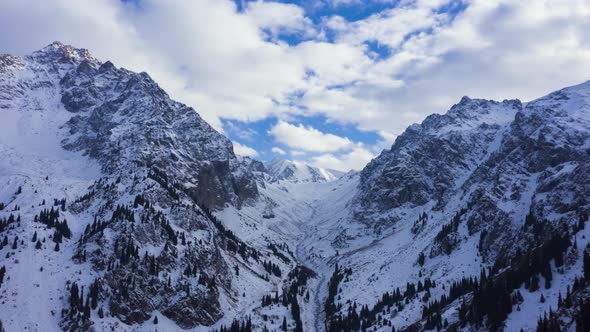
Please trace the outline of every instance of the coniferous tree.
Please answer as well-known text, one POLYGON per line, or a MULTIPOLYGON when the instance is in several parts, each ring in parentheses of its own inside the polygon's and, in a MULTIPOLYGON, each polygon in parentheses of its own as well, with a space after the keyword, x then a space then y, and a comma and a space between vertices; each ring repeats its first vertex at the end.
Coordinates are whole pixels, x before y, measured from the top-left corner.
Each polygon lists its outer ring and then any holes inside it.
POLYGON ((584 278, 588 283, 590 280, 590 244, 589 244, 584 251, 583 262, 583 268, 584 278))
POLYGON ((423 266, 425 262, 425 256, 423 252, 422 251, 419 255, 418 260, 418 264, 421 266, 423 266))
POLYGON ((566 308, 568 308, 572 307, 572 300, 570 288, 569 284, 566 288, 566 294, 564 299, 564 303, 563 303, 566 308))
POLYGON ((588 219, 588 213, 581 213, 579 217, 578 224, 578 231, 581 230, 583 230, 585 227, 585 223, 588 219))
POLYGON ((539 288, 539 279, 538 275, 534 274, 531 278, 529 289, 530 292, 534 292, 538 290, 539 288))
POLYGON ((74 282, 70 288, 70 295, 69 300, 71 309, 72 308, 77 308, 79 301, 79 289, 76 283, 74 282))
POLYGON ((82 286, 80 290, 79 301, 78 306, 79 310, 83 309, 84 305, 84 286, 82 286))
POLYGON ((38 250, 42 248, 42 245, 40 241, 38 239, 35 246, 35 248, 38 250))
POLYGON ((6 271, 6 267, 4 266, 3 265, 1 269, 0 267, 0 287, 2 286, 4 279, 4 278, 6 271))
POLYGON ((156 314, 153 321, 153 324, 157 325, 158 323, 158 318, 156 314))
POLYGON ((543 272, 542 271, 543 276, 545 279, 545 288, 547 289, 551 288, 552 274, 550 263, 549 259, 548 261, 547 259, 546 262, 544 265, 543 272))
POLYGON ((98 311, 98 314, 99 318, 104 318, 104 314, 103 309, 101 306, 98 311))
POLYGON ((91 313, 90 306, 90 297, 89 294, 86 298, 86 300, 85 304, 83 308, 84 312, 84 314, 86 317, 90 317, 90 311, 91 313))
POLYGON ((576 332, 587 332, 590 328, 590 299, 585 299, 580 302, 576 317, 575 316, 576 328, 576 332))

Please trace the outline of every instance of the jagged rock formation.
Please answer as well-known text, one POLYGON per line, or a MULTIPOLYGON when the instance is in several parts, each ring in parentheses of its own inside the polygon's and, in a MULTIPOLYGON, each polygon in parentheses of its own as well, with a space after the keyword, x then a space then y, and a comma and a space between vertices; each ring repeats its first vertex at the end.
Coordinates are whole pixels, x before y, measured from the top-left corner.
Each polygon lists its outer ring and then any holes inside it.
POLYGON ((522 109, 522 104, 517 100, 505 101, 501 103, 487 100, 473 100, 465 96, 459 103, 455 105, 444 115, 435 114, 426 118, 423 123, 410 126, 404 133, 397 138, 391 149, 383 152, 379 157, 374 159, 362 170, 358 201, 360 206, 367 212, 382 212, 405 205, 410 206, 422 205, 432 200, 436 201, 439 207, 444 205, 451 192, 459 187, 465 179, 465 175, 474 171, 497 147, 499 140, 516 113, 522 109))
POLYGON ((578 86, 564 89, 524 105, 518 100, 499 102, 484 100, 473 100, 465 97, 446 114, 429 116, 422 124, 411 126, 397 139, 392 148, 373 160, 362 172, 357 200, 359 217, 386 212, 397 208, 422 206, 432 202, 435 210, 470 207, 464 217, 471 234, 486 230, 487 238, 482 239, 480 253, 492 262, 504 253, 516 238, 520 244, 526 236, 518 231, 529 211, 539 220, 568 220, 572 223, 576 222, 580 208, 589 204, 584 194, 590 181, 588 147, 590 110, 587 105, 589 82, 578 86), (462 200, 464 206, 456 206, 456 199, 462 200))
MULTIPOLYGON (((52 86, 61 96, 61 101, 66 109, 73 115, 66 125, 71 135, 64 140, 63 145, 66 149, 83 152, 91 157, 99 160, 105 172, 112 173, 134 167, 156 167, 165 172, 174 173, 176 180, 189 184, 191 192, 198 196, 201 203, 208 207, 219 208, 226 202, 240 206, 243 202, 257 198, 256 184, 247 171, 241 168, 230 141, 211 127, 191 108, 174 101, 145 73, 134 73, 124 69, 118 69, 109 61, 102 63, 91 56, 87 50, 75 48, 56 42, 24 59, 6 56, 7 65, 3 68, 35 72, 42 71, 48 75, 44 81, 24 79, 3 89, 11 94, 24 93, 18 88, 49 88, 51 78, 59 79, 59 86, 52 86)), ((5 74, 11 74, 8 69, 5 74)))

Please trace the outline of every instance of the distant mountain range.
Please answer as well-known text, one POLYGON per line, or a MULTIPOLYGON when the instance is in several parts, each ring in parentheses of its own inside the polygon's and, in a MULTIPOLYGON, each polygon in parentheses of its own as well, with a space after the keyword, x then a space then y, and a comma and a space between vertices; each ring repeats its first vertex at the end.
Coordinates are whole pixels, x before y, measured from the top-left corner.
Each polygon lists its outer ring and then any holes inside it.
POLYGON ((284 159, 274 159, 264 164, 266 169, 270 175, 279 180, 286 180, 296 182, 327 182, 336 180, 345 173, 339 171, 311 166, 303 162, 286 160, 284 159))

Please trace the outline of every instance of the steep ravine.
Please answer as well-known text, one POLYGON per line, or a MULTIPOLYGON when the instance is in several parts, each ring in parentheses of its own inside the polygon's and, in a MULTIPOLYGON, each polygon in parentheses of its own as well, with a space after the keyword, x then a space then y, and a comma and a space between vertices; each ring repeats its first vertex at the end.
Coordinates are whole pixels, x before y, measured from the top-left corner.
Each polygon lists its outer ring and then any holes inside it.
MULTIPOLYGON (((317 262, 310 261, 308 257, 309 253, 307 250, 306 246, 317 230, 316 226, 303 222, 299 223, 301 231, 303 235, 297 240, 295 255, 299 264, 303 265, 313 270, 317 275, 317 279, 313 281, 314 286, 311 293, 313 298, 310 305, 309 303, 306 311, 312 315, 307 314, 308 321, 303 323, 310 332, 312 327, 317 332, 323 331, 326 325, 323 304, 325 299, 321 297, 321 291, 327 287, 327 277, 325 273, 325 268, 317 266, 317 262), (310 315, 313 320, 309 321, 310 315)), ((316 213, 316 205, 310 204, 311 213, 310 216, 310 220, 314 220, 316 213)))
POLYGON ((333 271, 336 260, 340 258, 337 250, 333 248, 334 235, 341 231, 342 225, 338 222, 349 215, 348 206, 353 194, 357 179, 356 175, 351 177, 332 182, 316 183, 302 183, 284 182, 277 187, 287 186, 287 193, 282 192, 288 199, 277 199, 280 196, 274 195, 278 205, 275 209, 277 223, 287 223, 293 225, 298 231, 288 239, 290 245, 294 248, 294 255, 297 260, 297 264, 305 266, 316 273, 316 277, 309 282, 309 287, 311 300, 304 305, 304 315, 303 319, 304 331, 325 331, 327 324, 324 309, 325 302, 328 291, 328 283, 333 271))

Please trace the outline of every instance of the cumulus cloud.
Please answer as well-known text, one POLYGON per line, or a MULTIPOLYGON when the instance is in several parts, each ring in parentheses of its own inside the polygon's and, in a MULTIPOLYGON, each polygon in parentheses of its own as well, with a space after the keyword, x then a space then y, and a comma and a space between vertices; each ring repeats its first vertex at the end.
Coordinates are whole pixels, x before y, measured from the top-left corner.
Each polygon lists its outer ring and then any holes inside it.
POLYGON ((252 157, 256 157, 258 156, 258 152, 254 149, 248 146, 240 144, 240 143, 234 141, 233 143, 234 151, 237 155, 252 157))
POLYGON ((320 86, 308 91, 301 100, 303 104, 334 119, 355 123, 361 128, 399 134, 411 123, 418 122, 428 114, 444 112, 463 95, 495 99, 517 98, 529 100, 565 86, 575 84, 590 78, 590 41, 584 34, 590 27, 590 3, 577 1, 522 1, 501 0, 468 2, 466 9, 453 18, 438 10, 447 1, 407 1, 402 7, 386 11, 356 22, 348 22, 339 16, 327 21, 325 27, 337 33, 336 42, 357 45, 369 40, 388 48, 391 53, 390 57, 373 61, 366 70, 365 76, 373 79, 335 89, 320 86), (394 78, 398 81, 381 81, 380 77, 394 78))
POLYGON ((305 126, 301 124, 295 125, 283 121, 279 121, 269 132, 277 141, 289 147, 306 151, 321 152, 336 151, 352 147, 354 143, 347 138, 328 133, 324 133, 310 126, 305 126))
MULTIPOLYGON (((379 141, 376 146, 366 147, 364 144, 352 141, 348 138, 322 132, 310 126, 305 126, 301 124, 296 125, 283 121, 279 121, 276 125, 272 127, 269 133, 277 141, 291 148, 290 153, 291 156, 300 160, 304 160, 310 164, 315 166, 343 171, 356 170, 360 170, 379 152, 381 147, 391 142, 393 137, 385 132, 380 133, 382 140, 379 141)), ((281 149, 274 147, 271 151, 281 155, 285 152, 281 149)))
POLYGON ((296 34, 310 35, 314 33, 314 29, 313 24, 309 18, 305 16, 304 9, 296 5, 274 2, 260 1, 247 2, 246 5, 245 15, 251 18, 254 24, 260 28, 265 37, 270 37, 275 39, 280 34, 296 34))
POLYGON ((310 161, 313 165, 320 167, 342 171, 359 170, 363 168, 374 156, 371 152, 361 147, 356 147, 349 152, 340 154, 328 153, 313 157, 310 161))
POLYGON ((408 5, 404 5, 391 9, 384 10, 365 19, 352 22, 344 22, 345 20, 337 16, 330 18, 327 24, 338 32, 337 40, 349 44, 361 44, 367 41, 376 41, 382 44, 397 48, 410 33, 414 33, 443 24, 447 20, 445 14, 436 13, 435 9, 445 3, 442 0, 433 2, 408 2, 408 5))
POLYGON ((235 135, 242 140, 252 142, 258 136, 258 132, 250 128, 244 128, 231 121, 226 121, 223 128, 227 134, 235 135))
POLYGON ((279 155, 284 155, 287 153, 284 150, 278 147, 274 147, 271 149, 271 153, 272 152, 279 155))

